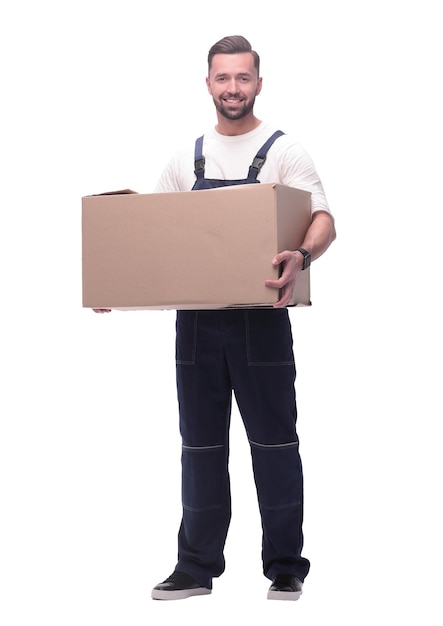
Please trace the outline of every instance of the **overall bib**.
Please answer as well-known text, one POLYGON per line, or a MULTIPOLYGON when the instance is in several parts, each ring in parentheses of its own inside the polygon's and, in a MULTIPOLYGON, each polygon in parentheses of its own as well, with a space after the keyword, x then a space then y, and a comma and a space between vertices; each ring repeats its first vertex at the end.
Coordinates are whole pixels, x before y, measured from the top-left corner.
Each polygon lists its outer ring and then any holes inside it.
MULTIPOLYGON (((262 526, 262 557, 264 574, 271 580, 279 573, 291 574, 303 581, 309 570, 309 561, 302 557, 303 480, 296 427, 295 369, 290 322, 287 309, 260 309, 238 309, 178 311, 176 347, 177 386, 182 442, 182 493, 183 515, 178 537, 178 562, 175 569, 187 573, 204 587, 212 588, 212 578, 221 575, 225 568, 224 548, 231 516, 230 482, 228 468, 229 446, 229 430, 233 392, 249 439, 262 526)), ((204 174, 203 137, 197 139, 195 149, 195 190, 242 184, 259 183, 257 177, 270 146, 283 132, 277 131, 260 149, 249 168, 247 178, 239 180, 205 179, 204 174)), ((250 564, 245 563, 245 572, 250 564)))

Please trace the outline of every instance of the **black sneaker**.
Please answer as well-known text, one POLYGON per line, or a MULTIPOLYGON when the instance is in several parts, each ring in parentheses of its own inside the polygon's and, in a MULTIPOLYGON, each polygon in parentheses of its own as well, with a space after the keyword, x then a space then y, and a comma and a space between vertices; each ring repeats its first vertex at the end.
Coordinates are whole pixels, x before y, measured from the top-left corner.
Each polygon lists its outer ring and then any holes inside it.
POLYGON ((302 593, 302 582, 294 576, 286 574, 277 575, 269 589, 267 599, 276 600, 290 600, 294 601, 299 599, 302 593))
POLYGON ((172 575, 163 582, 154 587, 151 594, 151 598, 159 600, 171 600, 184 599, 193 596, 211 594, 211 589, 200 586, 192 577, 185 573, 178 571, 174 571, 172 575))

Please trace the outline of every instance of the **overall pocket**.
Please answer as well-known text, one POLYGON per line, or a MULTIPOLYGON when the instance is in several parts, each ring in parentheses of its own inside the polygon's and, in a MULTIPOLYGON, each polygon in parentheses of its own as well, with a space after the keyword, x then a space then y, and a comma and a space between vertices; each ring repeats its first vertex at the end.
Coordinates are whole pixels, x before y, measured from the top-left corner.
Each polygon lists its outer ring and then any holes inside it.
POLYGON ((195 365, 196 358, 197 338, 198 316, 198 311, 194 310, 190 311, 177 311, 176 328, 176 363, 186 365, 195 365))
POLYGON ((247 357, 248 365, 254 366, 273 365, 287 365, 294 364, 292 332, 288 313, 286 309, 249 309, 245 310, 246 340, 247 357))

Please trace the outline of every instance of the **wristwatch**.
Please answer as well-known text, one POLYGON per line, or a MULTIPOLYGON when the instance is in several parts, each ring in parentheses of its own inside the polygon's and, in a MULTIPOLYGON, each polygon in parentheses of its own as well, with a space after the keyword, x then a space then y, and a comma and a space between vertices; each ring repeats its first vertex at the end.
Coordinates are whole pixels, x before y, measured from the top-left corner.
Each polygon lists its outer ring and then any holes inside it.
POLYGON ((311 263, 311 253, 306 250, 303 248, 297 248, 296 251, 300 252, 303 256, 304 257, 302 270, 305 270, 309 268, 311 263))

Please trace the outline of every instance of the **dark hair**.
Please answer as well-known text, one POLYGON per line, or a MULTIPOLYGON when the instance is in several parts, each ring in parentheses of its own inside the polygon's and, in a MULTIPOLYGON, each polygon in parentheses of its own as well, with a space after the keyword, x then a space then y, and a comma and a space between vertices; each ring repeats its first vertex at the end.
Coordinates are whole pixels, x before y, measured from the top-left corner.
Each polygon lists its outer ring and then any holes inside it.
POLYGON ((249 52, 253 55, 254 65, 257 70, 257 74, 259 75, 260 58, 257 52, 253 50, 249 41, 242 36, 228 36, 215 43, 210 49, 208 55, 208 72, 210 71, 213 57, 217 54, 233 54, 249 52))

